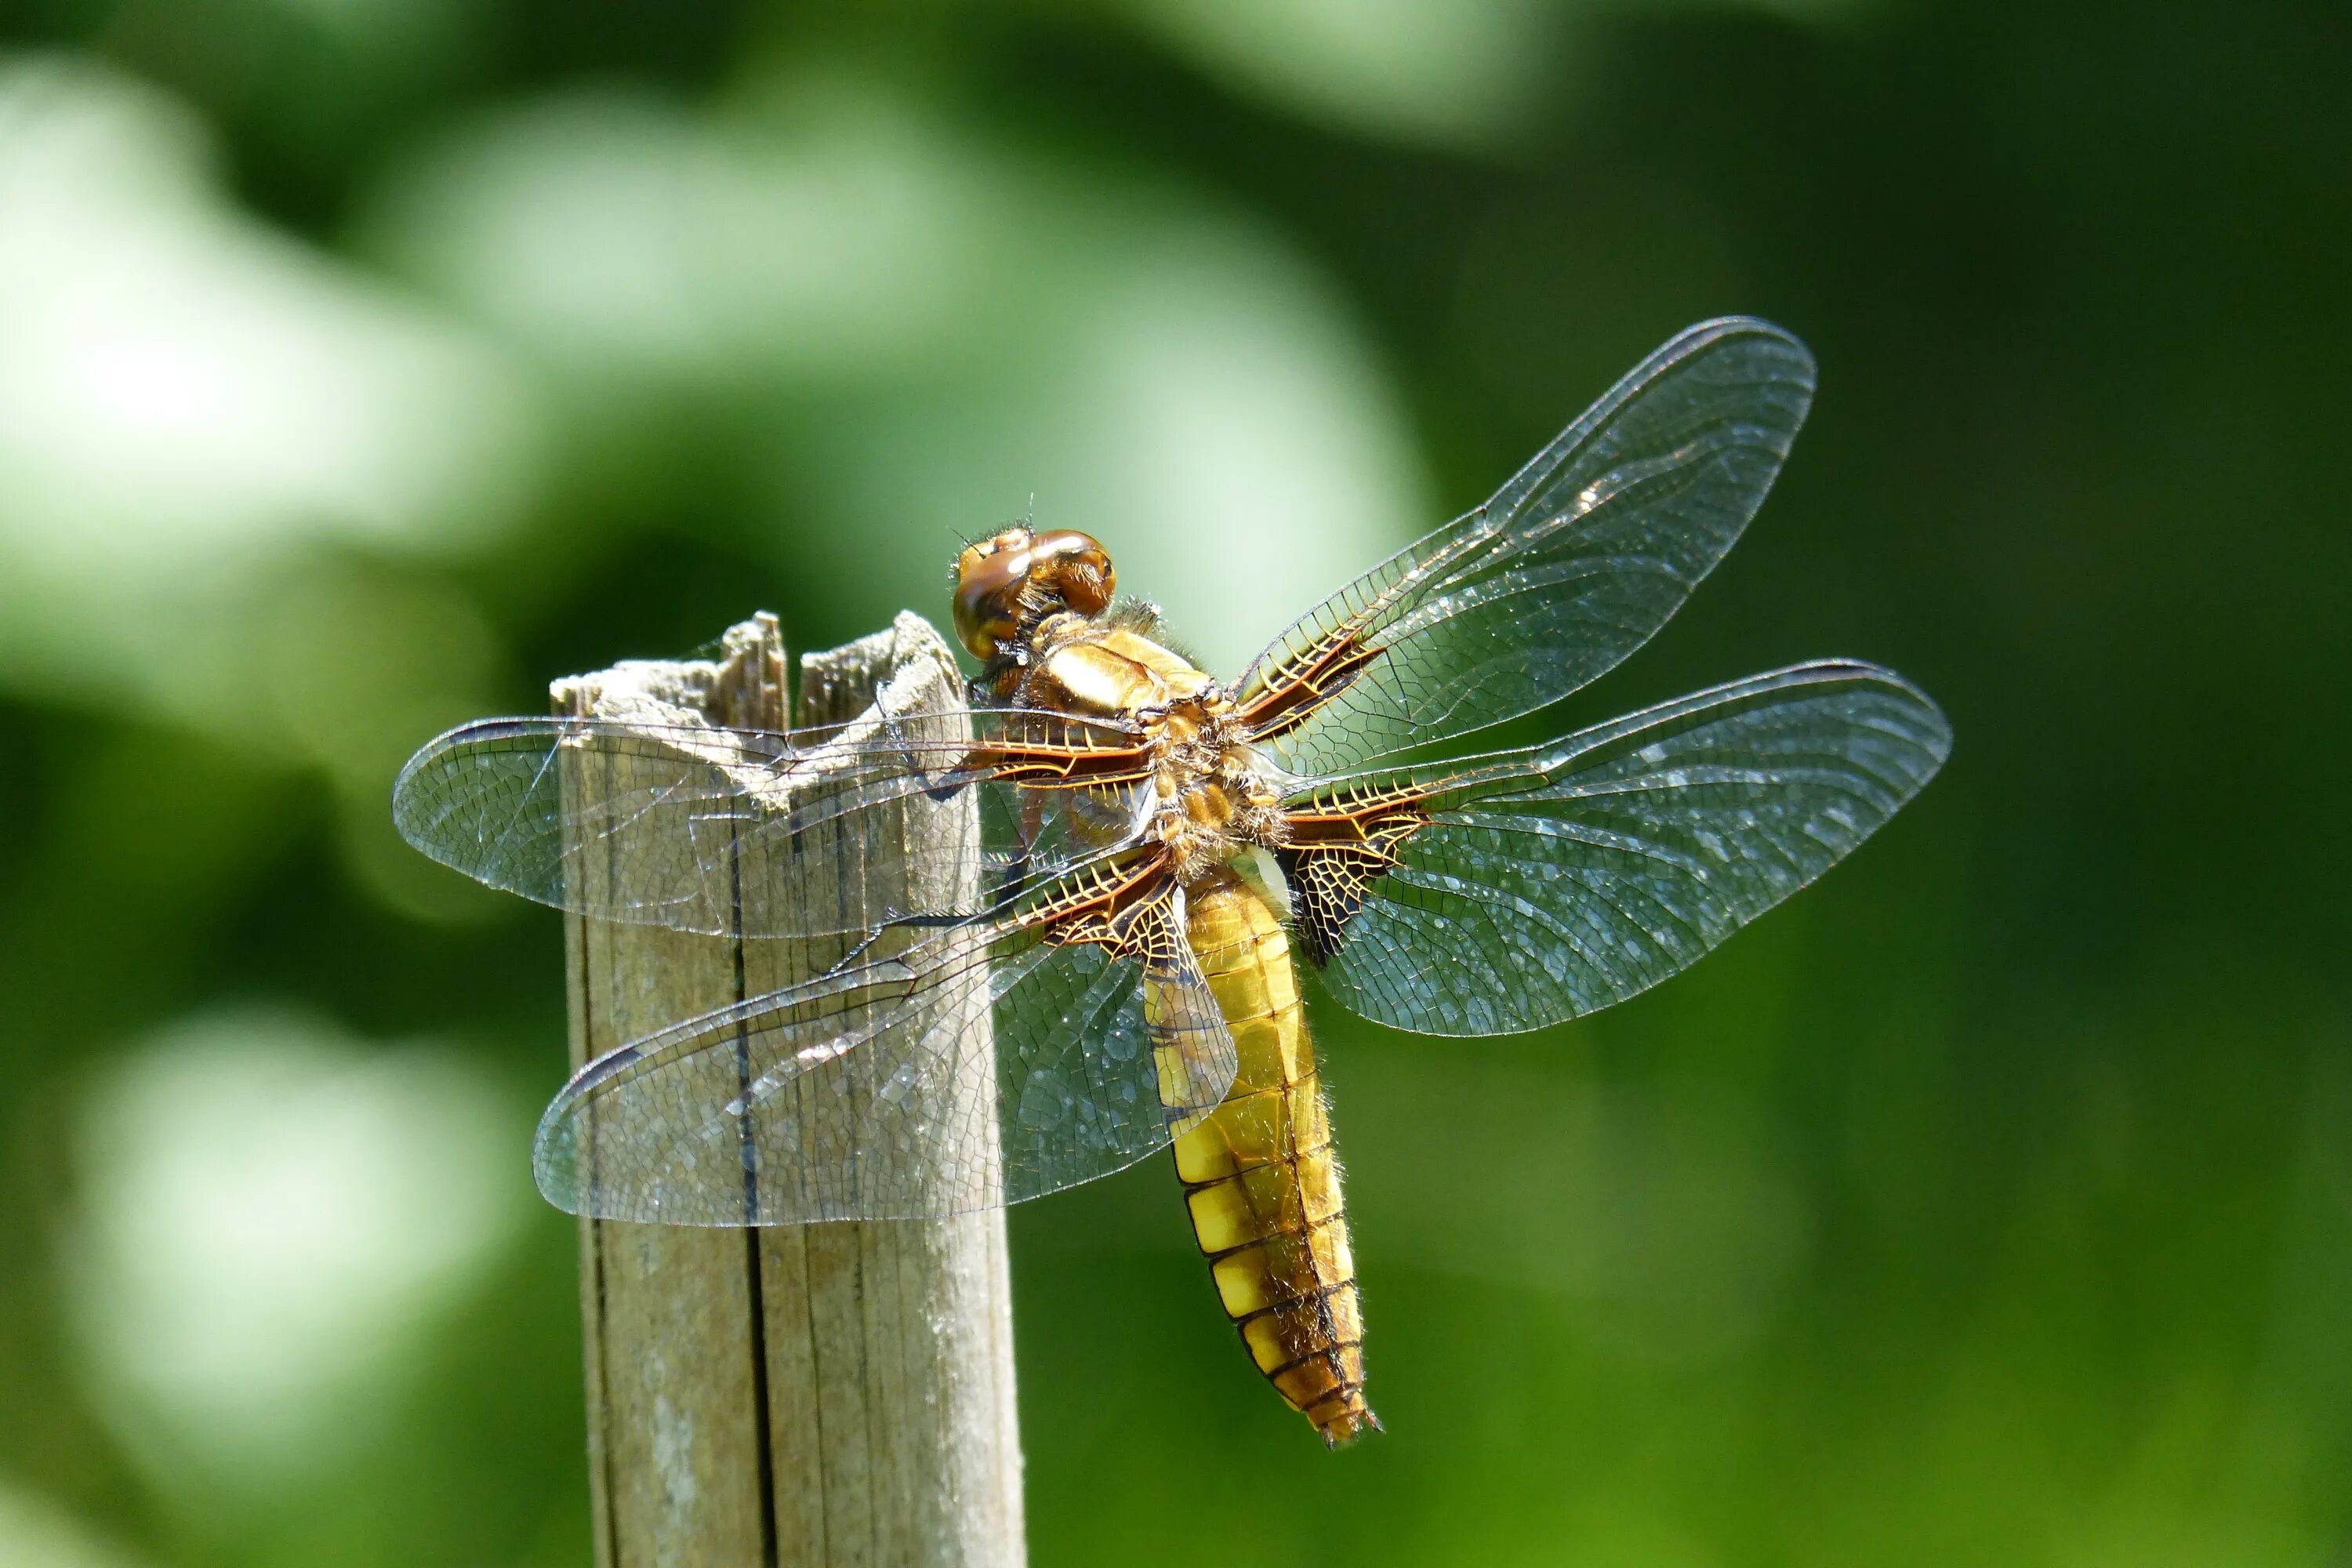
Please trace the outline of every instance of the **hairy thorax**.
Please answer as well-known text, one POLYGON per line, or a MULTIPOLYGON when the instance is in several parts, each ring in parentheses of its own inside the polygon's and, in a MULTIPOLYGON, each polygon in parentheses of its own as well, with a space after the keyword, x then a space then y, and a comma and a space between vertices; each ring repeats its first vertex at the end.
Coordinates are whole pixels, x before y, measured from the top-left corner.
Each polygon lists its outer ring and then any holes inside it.
POLYGON ((1005 694, 1018 705, 1130 721, 1142 726, 1154 756, 1150 832, 1170 847, 1179 882, 1192 884, 1250 847, 1277 847, 1286 837, 1272 769, 1244 740, 1230 698, 1213 679, 1137 627, 1070 615, 1055 617, 1038 627, 1027 660, 1005 694))

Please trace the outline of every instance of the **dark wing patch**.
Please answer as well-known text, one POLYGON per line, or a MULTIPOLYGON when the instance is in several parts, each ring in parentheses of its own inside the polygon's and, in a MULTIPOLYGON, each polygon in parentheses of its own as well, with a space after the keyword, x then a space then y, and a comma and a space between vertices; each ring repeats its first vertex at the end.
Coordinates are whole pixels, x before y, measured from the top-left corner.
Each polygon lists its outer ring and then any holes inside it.
POLYGON ((1349 923, 1359 913, 1375 880, 1396 866, 1403 844, 1429 820, 1411 798, 1391 805, 1305 824, 1293 816, 1294 840, 1276 853, 1288 883, 1295 930, 1303 951, 1318 967, 1328 964, 1339 950, 1349 923), (1307 836, 1317 826, 1329 829, 1322 837, 1307 836))

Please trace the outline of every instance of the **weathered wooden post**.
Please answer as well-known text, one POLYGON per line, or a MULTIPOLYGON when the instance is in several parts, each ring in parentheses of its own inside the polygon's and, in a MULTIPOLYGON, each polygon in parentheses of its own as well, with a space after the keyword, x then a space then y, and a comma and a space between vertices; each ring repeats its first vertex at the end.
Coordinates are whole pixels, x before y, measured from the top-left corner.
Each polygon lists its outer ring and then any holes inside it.
MULTIPOLYGON (((745 1564, 1018 1565, 1025 1560, 1005 1229, 999 1209, 952 1218, 712 1230, 583 1219, 582 1279, 596 1560, 601 1568, 745 1564)), ((557 712, 680 724, 771 728, 848 721, 875 705, 891 715, 953 712, 961 698, 955 659, 928 623, 909 613, 886 632, 803 660, 799 713, 788 713, 785 653, 772 616, 731 628, 715 662, 633 662, 552 687, 557 712)), ((566 928, 573 1064, 684 1018, 822 971, 845 942, 697 935, 567 917, 566 928)), ((856 842, 821 846, 845 887, 868 885, 856 842)), ((899 858, 910 876, 955 875, 965 856, 899 858)), ((993 1138, 989 1118, 948 1118, 973 1140, 993 1138)), ((754 844, 741 849, 745 885, 764 874, 754 844)), ((791 885, 813 885, 803 849, 791 885)))

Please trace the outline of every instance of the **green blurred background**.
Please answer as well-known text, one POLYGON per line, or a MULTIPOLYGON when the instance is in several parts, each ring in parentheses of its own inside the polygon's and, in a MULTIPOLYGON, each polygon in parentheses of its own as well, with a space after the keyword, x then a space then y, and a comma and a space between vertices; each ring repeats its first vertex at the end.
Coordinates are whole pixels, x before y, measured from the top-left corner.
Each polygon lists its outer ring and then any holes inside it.
POLYGON ((1655 342, 1704 315, 1755 310, 1805 336, 1823 365, 1817 414, 1749 538, 1651 648, 1570 705, 1582 720, 1809 655, 1879 658, 1936 694, 1959 734, 1945 775, 1853 862, 1676 983, 1575 1027, 1450 1045, 1319 1016, 1351 1181, 1383 1436, 1332 1458, 1249 1372, 1214 1302, 1161 1161, 1013 1215, 1033 1558, 1055 1563, 2342 1564, 2352 1552, 2352 1083, 2346 747, 2352 14, 2342 5, 1846 0, 1055 0, 815 8, 757 0, 12 0, 0 25, 0 1563, 576 1564, 589 1553, 572 1225, 530 1187, 529 1128, 563 1068, 559 920, 429 866, 390 831, 388 781, 414 745, 466 716, 541 710, 550 677, 693 647, 761 606, 816 648, 943 603, 952 539, 1022 516, 1091 530, 1225 673, 1312 597, 1489 489, 1655 342))

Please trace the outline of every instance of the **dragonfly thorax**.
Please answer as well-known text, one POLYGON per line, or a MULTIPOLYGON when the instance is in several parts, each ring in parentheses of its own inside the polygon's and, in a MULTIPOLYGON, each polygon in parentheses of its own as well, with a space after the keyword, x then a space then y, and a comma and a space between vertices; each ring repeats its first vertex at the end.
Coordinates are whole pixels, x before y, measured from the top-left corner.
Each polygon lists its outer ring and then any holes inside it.
POLYGON ((1232 699, 1213 679, 1138 627, 1118 619, 1064 614, 1038 626, 1009 684, 1013 704, 1132 722, 1143 730, 1152 758, 1149 832, 1170 847, 1176 878, 1188 885, 1252 846, 1276 847, 1286 841, 1286 826, 1270 770, 1252 745, 1232 699))
POLYGON ((1152 831, 1170 849, 1176 879, 1188 888, 1252 847, 1276 847, 1287 841, 1287 824, 1264 763, 1244 738, 1229 700, 1219 690, 1208 698, 1184 701, 1146 724, 1157 726, 1152 831))

